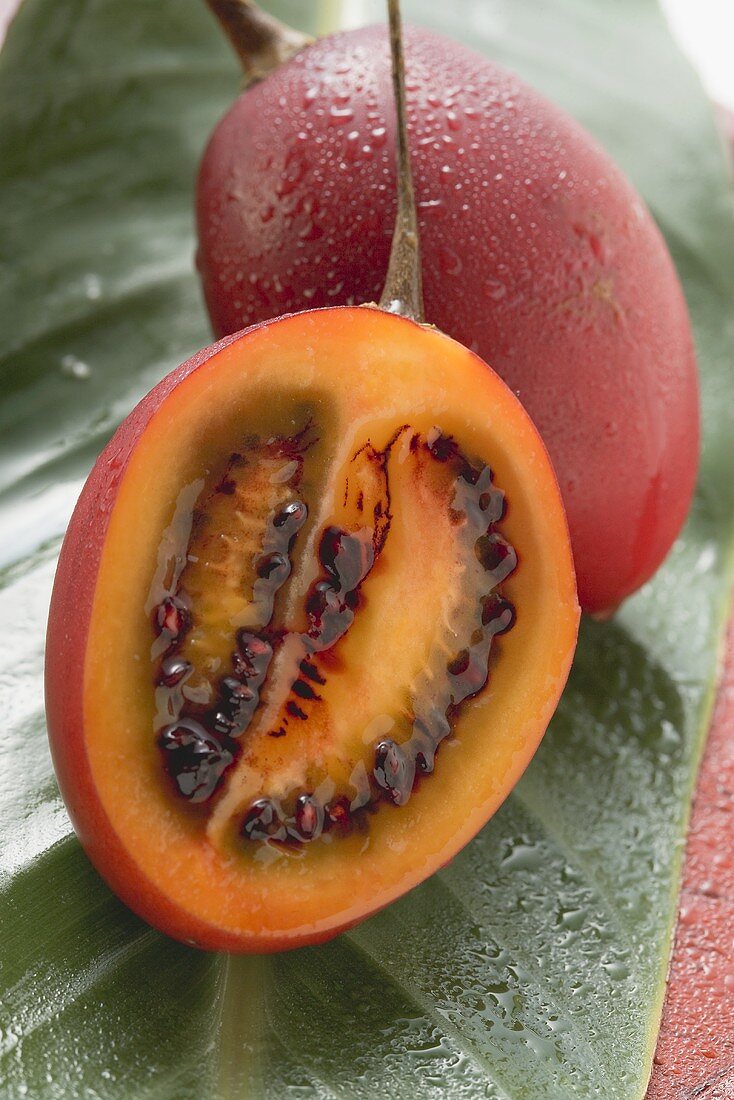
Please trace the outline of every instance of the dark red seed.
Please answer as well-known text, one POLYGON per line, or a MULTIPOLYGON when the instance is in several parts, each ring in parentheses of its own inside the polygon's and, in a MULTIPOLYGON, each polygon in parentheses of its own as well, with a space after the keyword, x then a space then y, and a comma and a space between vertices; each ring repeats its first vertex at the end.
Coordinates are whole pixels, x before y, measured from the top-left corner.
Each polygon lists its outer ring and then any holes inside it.
POLYGON ((333 576, 337 577, 336 560, 340 552, 342 538, 347 536, 346 532, 336 526, 331 526, 326 528, 322 536, 319 551, 319 559, 326 570, 333 576))
POLYGON ((325 811, 326 822, 331 825, 338 827, 345 828, 351 824, 351 813, 349 800, 345 796, 340 796, 326 806, 325 811))
POLYGON ((233 737, 239 737, 248 727, 259 701, 259 693, 248 685, 259 685, 259 678, 249 677, 249 683, 244 683, 234 677, 228 676, 221 681, 219 708, 213 719, 214 729, 220 733, 224 732, 233 737))
POLYGON ((484 514, 485 521, 489 524, 495 523, 503 519, 506 512, 506 499, 503 491, 498 489, 492 489, 481 494, 479 500, 479 507, 484 514))
POLYGON ((323 826, 324 811, 317 799, 312 795, 304 794, 299 797, 296 804, 295 817, 295 826, 300 839, 305 840, 315 839, 321 833, 323 826))
POLYGON ((472 654, 471 662, 463 674, 454 678, 451 693, 452 705, 457 706, 467 699, 475 695, 484 688, 489 678, 487 656, 476 652, 472 654))
POLYGON ((274 527, 279 528, 286 526, 290 529, 297 530, 305 521, 308 514, 308 510, 306 504, 299 500, 295 500, 285 505, 280 511, 275 514, 272 521, 274 527))
POLYGON ((190 618, 188 610, 182 602, 175 597, 169 596, 157 607, 155 619, 159 632, 165 632, 173 638, 179 638, 188 627, 190 618))
POLYGON ((427 440, 427 446, 430 453, 434 458, 440 462, 445 462, 450 458, 454 457, 458 452, 458 445, 452 437, 444 435, 437 429, 433 429, 429 434, 427 440))
POLYGON ((337 613, 343 608, 343 602, 333 582, 326 580, 318 582, 313 586, 306 603, 307 614, 312 618, 318 621, 329 611, 337 613))
POLYGON ((159 684, 169 687, 173 687, 180 683, 190 672, 192 667, 188 662, 174 655, 164 659, 161 664, 159 679, 159 684))
POLYGON ((428 747, 417 750, 415 756, 417 769, 424 775, 428 775, 433 773, 435 765, 435 751, 428 747))
POLYGON ((214 730, 217 734, 230 736, 235 727, 236 723, 232 716, 220 711, 215 713, 211 721, 214 730))
POLYGON ((473 466, 469 462, 463 461, 459 475, 462 480, 475 487, 481 478, 482 470, 473 466))
POLYGON ((307 715, 298 705, 294 700, 289 700, 286 706, 286 710, 291 716, 301 720, 307 720, 307 715))
POLYGON ((241 632, 239 640, 244 654, 251 659, 254 660, 261 658, 269 658, 272 653, 272 648, 269 642, 255 635, 249 634, 241 632))
POLYGON ((326 571, 337 580, 342 592, 350 592, 357 588, 369 571, 374 561, 374 551, 372 543, 335 527, 327 527, 322 536, 319 551, 319 558, 326 571))
POLYGON ((251 688, 234 677, 225 677, 222 681, 221 685, 223 697, 225 701, 234 705, 250 702, 255 698, 255 694, 251 688))
POLYGON ((482 625, 492 627, 492 635, 502 635, 512 628, 516 620, 516 613, 514 605, 508 600, 495 592, 483 599, 482 614, 482 625))
POLYGON ((237 673, 250 679, 257 678, 261 683, 267 671, 272 655, 272 647, 269 642, 245 630, 238 632, 237 641, 238 650, 233 654, 233 665, 237 673))
POLYGON ((256 563, 256 571, 259 578, 267 580, 277 584, 282 584, 290 573, 291 569, 289 560, 284 554, 277 552, 272 552, 261 556, 256 563))
POLYGON ((272 800, 264 798, 256 801, 251 805, 245 816, 241 829, 241 834, 249 840, 285 839, 286 833, 276 808, 272 800))
POLYGON ((376 747, 373 774, 378 785, 387 795, 394 805, 403 805, 409 798, 412 788, 415 771, 415 763, 409 751, 388 738, 376 747))
POLYGON ((499 584, 511 574, 517 565, 517 556, 512 546, 497 533, 490 533, 479 538, 475 545, 475 554, 485 570, 493 574, 494 583, 499 584))
POLYGON ((328 649, 346 633, 354 619, 354 613, 338 593, 333 588, 330 582, 319 582, 308 597, 306 607, 311 623, 308 636, 314 649, 321 651, 328 649))
POLYGON ((315 583, 313 587, 313 594, 321 598, 322 605, 326 607, 329 603, 336 605, 338 594, 338 590, 337 586, 333 580, 322 580, 315 583))
POLYGON ((436 748, 436 744, 430 734, 423 729, 415 728, 410 740, 410 750, 416 762, 416 768, 421 774, 425 775, 433 773, 436 748))
POLYGON ((471 659, 471 655, 469 649, 464 649, 449 663, 447 667, 450 675, 455 676, 460 676, 468 669, 471 659))
POLYGON ((158 739, 159 747, 163 750, 166 769, 176 784, 180 794, 189 801, 197 803, 207 800, 213 793, 227 768, 234 759, 233 753, 223 747, 220 741, 209 733, 197 722, 191 719, 182 719, 164 729, 158 739))

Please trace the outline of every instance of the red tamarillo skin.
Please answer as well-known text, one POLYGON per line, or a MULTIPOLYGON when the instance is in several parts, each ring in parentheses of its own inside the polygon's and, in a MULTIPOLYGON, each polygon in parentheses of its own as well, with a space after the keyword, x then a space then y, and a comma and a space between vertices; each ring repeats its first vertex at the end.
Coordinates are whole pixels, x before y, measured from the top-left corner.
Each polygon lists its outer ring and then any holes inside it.
MULTIPOLYGON (((420 29, 406 29, 406 46, 410 140, 421 234, 426 318, 487 360, 521 399, 540 431, 556 469, 569 521, 581 604, 589 612, 607 614, 654 573, 674 540, 689 509, 699 454, 698 384, 688 314, 672 261, 647 208, 617 167, 581 127, 512 74, 458 44, 420 29)), ((215 130, 203 160, 198 187, 199 266, 214 330, 219 336, 293 309, 376 300, 384 280, 395 213, 394 127, 387 38, 383 28, 369 28, 322 39, 241 95, 215 130)), ((345 348, 344 380, 349 383, 349 353, 345 348)))
POLYGON ((683 1097, 725 1100, 734 1095, 734 898, 734 836, 731 823, 734 818, 734 616, 729 621, 726 658, 707 745, 699 776, 690 824, 676 938, 652 1076, 646 1100, 679 1100, 683 1097))

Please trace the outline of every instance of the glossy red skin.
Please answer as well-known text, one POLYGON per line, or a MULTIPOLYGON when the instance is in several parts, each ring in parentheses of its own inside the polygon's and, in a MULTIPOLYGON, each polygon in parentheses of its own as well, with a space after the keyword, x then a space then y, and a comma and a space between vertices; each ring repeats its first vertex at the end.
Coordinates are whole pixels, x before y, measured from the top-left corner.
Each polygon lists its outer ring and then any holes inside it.
MULTIPOLYGON (((111 513, 119 487, 136 444, 161 404, 182 380, 233 341, 230 337, 197 353, 154 388, 122 424, 98 460, 79 498, 61 551, 51 603, 46 643, 46 710, 53 761, 59 785, 77 835, 99 873, 132 910, 156 927, 164 927, 171 936, 210 950, 241 950, 241 939, 181 911, 149 881, 120 842, 101 803, 94 783, 85 746, 83 712, 84 660, 96 582, 111 513)), ((281 943, 274 940, 262 946, 261 951, 275 951, 292 945, 286 939, 281 943)), ((302 942, 319 943, 335 934, 329 931, 302 942)))
POLYGON ((697 787, 687 845, 685 871, 680 901, 679 918, 665 1005, 647 1100, 678 1100, 682 1097, 699 1097, 703 1100, 732 1100, 734 1092, 734 617, 730 619, 727 642, 727 658, 697 787))
MULTIPOLYGON (((698 382, 688 316, 679 283, 664 242, 638 195, 600 147, 575 122, 511 74, 464 47, 422 30, 406 30, 410 137, 419 208, 427 319, 483 357, 519 395, 541 432, 556 469, 569 520, 581 605, 589 612, 608 613, 653 574, 676 537, 690 505, 699 455, 698 382)), ((215 333, 230 333, 254 321, 306 307, 377 300, 384 281, 395 209, 394 129, 387 40, 383 28, 369 28, 322 39, 240 97, 215 130, 202 162, 198 188, 199 266, 215 333)), ((350 355, 345 348, 345 384, 350 355)))
MULTIPOLYGON (((722 1100, 734 1098, 734 880, 734 791, 734 614, 729 620, 724 668, 696 790, 688 838, 676 936, 660 1030, 647 1100, 679 1100, 680 1096, 722 1100)), ((728 147, 730 163, 734 168, 734 112, 720 107, 717 112, 728 147)))

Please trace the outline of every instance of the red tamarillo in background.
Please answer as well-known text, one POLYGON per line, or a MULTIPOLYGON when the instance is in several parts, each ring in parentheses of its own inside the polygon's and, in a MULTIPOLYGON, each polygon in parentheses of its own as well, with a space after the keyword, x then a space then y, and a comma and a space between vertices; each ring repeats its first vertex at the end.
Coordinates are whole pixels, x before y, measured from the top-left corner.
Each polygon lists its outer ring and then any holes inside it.
MULTIPOLYGON (((463 46, 424 30, 406 29, 409 136, 422 245, 426 319, 480 354, 504 379, 528 409, 551 454, 567 510, 582 608, 607 614, 655 572, 681 528, 692 496, 699 453, 698 382, 687 309, 667 247, 641 199, 605 152, 579 125, 512 74, 463 46)), ((379 26, 334 35, 309 45, 240 0, 209 0, 239 50, 247 75, 264 77, 243 92, 216 128, 203 159, 198 186, 199 269, 213 326, 218 336, 294 309, 375 300, 384 281, 395 209, 395 142, 385 30, 379 26)), ((348 387, 350 364, 346 348, 342 374, 348 387)))

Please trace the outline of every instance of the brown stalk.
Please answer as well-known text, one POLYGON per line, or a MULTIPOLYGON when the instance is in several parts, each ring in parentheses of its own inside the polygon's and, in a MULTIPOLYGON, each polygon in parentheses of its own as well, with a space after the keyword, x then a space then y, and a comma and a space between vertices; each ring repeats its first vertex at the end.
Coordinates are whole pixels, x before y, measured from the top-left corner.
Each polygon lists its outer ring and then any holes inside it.
POLYGON ((245 75, 245 83, 249 84, 262 79, 312 42, 312 38, 290 27, 263 11, 251 0, 206 0, 207 4, 225 31, 238 56, 245 75))
POLYGON ((398 207, 385 286, 379 304, 382 309, 422 322, 424 317, 420 248, 415 198, 407 134, 405 76, 404 58, 399 0, 388 0, 393 85, 397 120, 397 171, 398 207))

